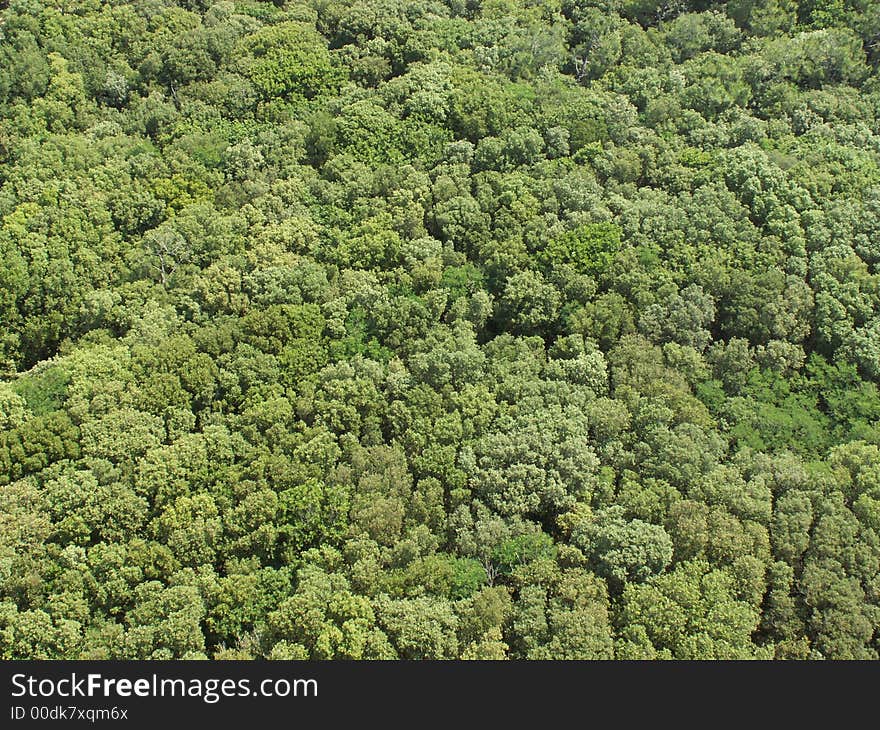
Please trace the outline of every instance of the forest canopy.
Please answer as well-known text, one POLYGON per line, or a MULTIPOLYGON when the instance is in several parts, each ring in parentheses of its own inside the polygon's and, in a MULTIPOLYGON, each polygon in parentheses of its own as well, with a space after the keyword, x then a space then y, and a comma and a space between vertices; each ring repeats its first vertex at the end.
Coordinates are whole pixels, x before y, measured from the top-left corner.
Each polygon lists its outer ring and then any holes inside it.
POLYGON ((876 0, 414 0, 77 0, 0 2, 0 659, 878 659, 880 644, 880 6, 876 0))

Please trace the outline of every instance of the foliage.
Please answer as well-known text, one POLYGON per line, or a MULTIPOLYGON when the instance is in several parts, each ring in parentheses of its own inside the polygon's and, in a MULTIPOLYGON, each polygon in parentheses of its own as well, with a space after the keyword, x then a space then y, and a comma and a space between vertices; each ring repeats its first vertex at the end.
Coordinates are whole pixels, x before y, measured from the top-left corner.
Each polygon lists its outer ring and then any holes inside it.
POLYGON ((880 13, 876 2, 764 0, 622 2, 159 1, 60 3, 0 1, 0 658, 502 659, 878 659, 880 647, 880 13))

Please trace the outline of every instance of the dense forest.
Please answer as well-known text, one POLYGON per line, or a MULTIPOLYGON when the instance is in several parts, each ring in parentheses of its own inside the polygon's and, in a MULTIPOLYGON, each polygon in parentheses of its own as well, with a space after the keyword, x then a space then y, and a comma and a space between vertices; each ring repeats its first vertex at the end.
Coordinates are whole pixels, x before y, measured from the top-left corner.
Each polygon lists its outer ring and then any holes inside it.
POLYGON ((0 658, 168 659, 878 659, 880 644, 880 5, 876 0, 414 0, 242 0, 5 0, 0 3, 0 658))

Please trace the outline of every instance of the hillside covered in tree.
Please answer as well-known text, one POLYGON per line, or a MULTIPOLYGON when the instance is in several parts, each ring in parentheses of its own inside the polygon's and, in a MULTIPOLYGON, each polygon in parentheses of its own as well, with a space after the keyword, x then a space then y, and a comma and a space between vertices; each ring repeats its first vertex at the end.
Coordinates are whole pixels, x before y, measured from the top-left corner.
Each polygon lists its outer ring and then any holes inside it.
POLYGON ((876 0, 578 0, 293 0, 286 2, 187 0, 3 0, 0 11, 0 658, 547 659, 878 659, 880 636, 880 5, 876 0))

